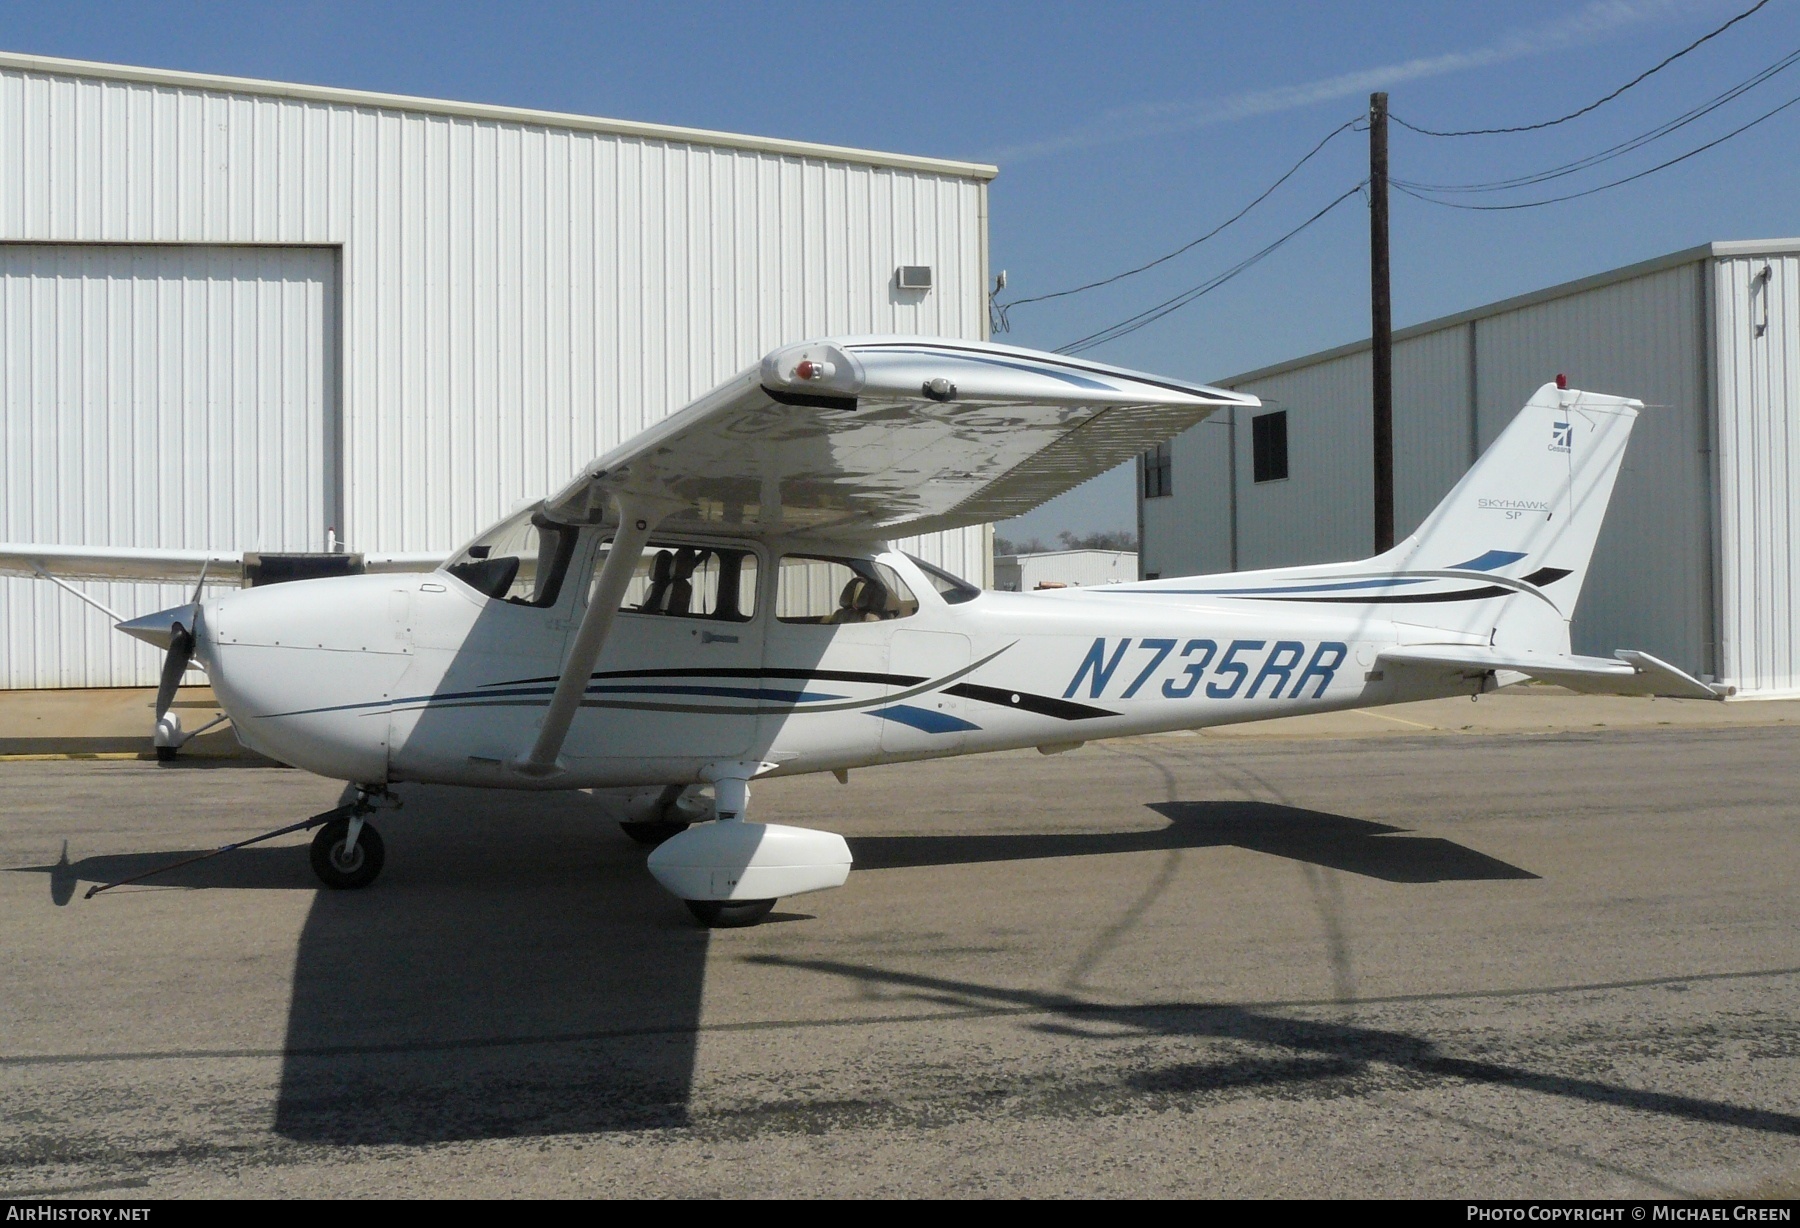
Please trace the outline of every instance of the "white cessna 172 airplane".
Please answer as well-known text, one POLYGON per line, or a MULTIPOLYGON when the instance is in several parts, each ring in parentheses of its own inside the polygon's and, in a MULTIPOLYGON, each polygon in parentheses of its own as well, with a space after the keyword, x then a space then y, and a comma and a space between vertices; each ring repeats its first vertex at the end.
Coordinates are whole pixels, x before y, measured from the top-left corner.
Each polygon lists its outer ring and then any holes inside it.
MULTIPOLYGON (((512 515, 427 572, 413 558, 368 559, 363 573, 240 589, 119 625, 169 652, 157 706, 159 747, 184 740, 168 706, 190 658, 202 665, 241 743, 265 755, 356 786, 355 802, 281 830, 317 827, 312 865, 331 887, 364 887, 381 870, 382 841, 367 817, 400 781, 524 789, 624 789, 630 834, 653 845, 648 868, 707 925, 753 924, 781 897, 843 885, 852 859, 840 835, 747 820, 752 779, 1032 746, 1049 753, 1090 740, 1486 691, 1531 676, 1580 690, 1718 699, 1717 689, 1641 652, 1604 659, 1571 655, 1569 623, 1640 402, 1545 384, 1411 538, 1371 560, 1028 594, 988 592, 884 544, 897 537, 1015 516, 1250 396, 1011 347, 913 338, 842 338, 788 346, 585 468, 564 489, 512 515)), ((245 555, 0 545, 0 572, 66 579, 200 577, 208 563, 244 566, 245 555)))

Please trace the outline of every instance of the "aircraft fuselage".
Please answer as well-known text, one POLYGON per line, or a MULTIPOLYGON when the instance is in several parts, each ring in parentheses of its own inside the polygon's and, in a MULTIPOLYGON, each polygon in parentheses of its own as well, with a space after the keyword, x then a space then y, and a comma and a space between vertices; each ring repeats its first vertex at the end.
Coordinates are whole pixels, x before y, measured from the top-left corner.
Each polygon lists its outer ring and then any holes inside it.
MULTIPOLYGON (((907 557, 886 550, 842 551, 843 558, 891 568, 911 602, 861 614, 846 608, 808 617, 796 564, 774 548, 728 543, 745 558, 743 610, 692 614, 621 607, 560 757, 561 772, 545 778, 521 774, 514 765, 534 740, 584 608, 602 535, 588 528, 566 565, 575 578, 541 607, 486 595, 449 571, 327 579, 238 591, 205 604, 199 651, 245 745, 318 774, 364 784, 401 780, 512 788, 605 787, 695 782, 720 762, 754 762, 757 773, 789 774, 1033 746, 1054 749, 1101 738, 1203 727, 1469 691, 1470 682, 1449 678, 1427 692, 1416 679, 1403 691, 1377 668, 1377 654, 1408 637, 1406 624, 1273 602, 1162 593, 1132 586, 1026 594, 989 592, 950 603, 907 557)), ((796 558, 828 581, 836 563, 811 543, 796 558)))

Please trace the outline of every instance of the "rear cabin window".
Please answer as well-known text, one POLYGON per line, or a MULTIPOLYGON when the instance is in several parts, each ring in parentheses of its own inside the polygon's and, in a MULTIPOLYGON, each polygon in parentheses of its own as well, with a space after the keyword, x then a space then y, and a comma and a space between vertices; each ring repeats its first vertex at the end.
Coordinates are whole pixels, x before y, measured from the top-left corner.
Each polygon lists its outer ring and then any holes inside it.
POLYGON ((555 603, 575 547, 578 529, 550 520, 534 508, 495 527, 467 547, 445 570, 487 597, 525 606, 546 607, 555 603))
POLYGON ((786 623, 829 625, 883 621, 911 616, 918 611, 918 599, 892 567, 871 560, 789 555, 780 559, 776 601, 776 617, 786 623))
MULTIPOLYGON (((651 541, 645 548, 619 607, 621 611, 658 616, 743 622, 751 619, 757 610, 757 556, 751 551, 726 547, 651 541)), ((606 543, 595 572, 596 580, 612 545, 606 543)))

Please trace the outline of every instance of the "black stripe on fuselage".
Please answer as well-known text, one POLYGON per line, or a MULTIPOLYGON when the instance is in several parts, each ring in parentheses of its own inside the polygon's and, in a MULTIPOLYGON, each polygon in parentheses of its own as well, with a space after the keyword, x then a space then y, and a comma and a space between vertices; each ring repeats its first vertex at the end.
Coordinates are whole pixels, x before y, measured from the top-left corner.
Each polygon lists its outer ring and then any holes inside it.
MULTIPOLYGON (((1274 597, 1260 596, 1253 599, 1271 601, 1352 604, 1424 604, 1469 601, 1516 594, 1519 590, 1493 585, 1487 585, 1476 588, 1460 590, 1447 593, 1417 593, 1331 597, 1274 597)), ((1546 567, 1521 578, 1524 582, 1539 587, 1544 587, 1570 574, 1570 570, 1546 567)))
MULTIPOLYGON (((726 678, 753 678, 870 683, 910 686, 926 681, 923 676, 899 675, 861 671, 817 670, 773 668, 690 668, 599 671, 590 674, 590 680, 613 679, 709 677, 726 678)), ((484 684, 484 687, 500 687, 559 682, 559 675, 484 684)))
POLYGON ((969 683, 959 683, 945 689, 946 694, 1065 720, 1080 720, 1116 716, 1116 712, 1052 697, 969 683))

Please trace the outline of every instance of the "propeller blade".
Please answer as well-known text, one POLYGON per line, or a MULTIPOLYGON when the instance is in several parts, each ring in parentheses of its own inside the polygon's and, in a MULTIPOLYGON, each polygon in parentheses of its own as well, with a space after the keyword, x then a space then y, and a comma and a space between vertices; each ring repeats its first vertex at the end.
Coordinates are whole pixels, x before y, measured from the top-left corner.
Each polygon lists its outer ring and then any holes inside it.
POLYGON ((189 739, 183 736, 179 718, 169 713, 181 681, 193 657, 195 645, 194 629, 199 619, 202 591, 210 564, 210 560, 203 563, 190 604, 117 624, 119 630, 145 641, 167 648, 156 697, 153 745, 160 760, 173 759, 178 748, 189 739))
POLYGON ((194 636, 181 622, 175 622, 171 630, 169 648, 163 667, 156 699, 155 714, 159 728, 172 704, 181 679, 187 668, 193 654, 194 636))

